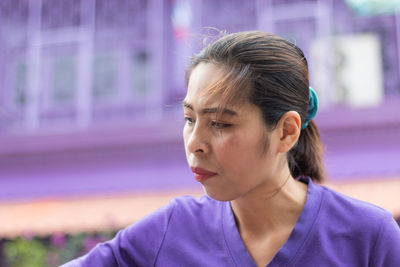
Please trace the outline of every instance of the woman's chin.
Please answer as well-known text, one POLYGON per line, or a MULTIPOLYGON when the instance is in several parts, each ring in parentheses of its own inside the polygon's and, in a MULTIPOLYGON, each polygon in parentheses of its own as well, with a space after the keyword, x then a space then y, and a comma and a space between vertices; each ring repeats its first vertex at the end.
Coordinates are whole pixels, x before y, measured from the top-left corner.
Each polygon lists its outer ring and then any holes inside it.
POLYGON ((233 198, 226 192, 217 192, 214 190, 209 189, 203 185, 202 187, 206 195, 215 200, 220 201, 231 201, 233 198))

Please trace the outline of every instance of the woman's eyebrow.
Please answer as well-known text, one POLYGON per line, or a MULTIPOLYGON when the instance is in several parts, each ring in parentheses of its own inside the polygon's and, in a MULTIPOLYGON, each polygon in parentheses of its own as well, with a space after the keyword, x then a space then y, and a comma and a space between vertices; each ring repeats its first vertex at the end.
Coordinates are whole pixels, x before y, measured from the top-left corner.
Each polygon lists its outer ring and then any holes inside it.
MULTIPOLYGON (((218 108, 206 108, 201 111, 202 114, 211 113, 216 113, 220 111, 220 109, 218 108)), ((222 112, 224 114, 232 115, 233 116, 238 114, 234 111, 229 109, 223 109, 222 112)))
POLYGON ((192 110, 194 110, 192 105, 187 102, 184 100, 182 102, 182 106, 188 108, 192 110))
MULTIPOLYGON (((219 112, 221 110, 218 108, 206 108, 202 110, 201 111, 202 114, 215 113, 219 112)), ((231 116, 237 115, 237 112, 234 111, 229 109, 223 109, 222 112, 224 114, 233 115, 231 116)), ((194 110, 193 106, 184 100, 182 102, 182 106, 186 108, 188 108, 194 111, 194 110)))

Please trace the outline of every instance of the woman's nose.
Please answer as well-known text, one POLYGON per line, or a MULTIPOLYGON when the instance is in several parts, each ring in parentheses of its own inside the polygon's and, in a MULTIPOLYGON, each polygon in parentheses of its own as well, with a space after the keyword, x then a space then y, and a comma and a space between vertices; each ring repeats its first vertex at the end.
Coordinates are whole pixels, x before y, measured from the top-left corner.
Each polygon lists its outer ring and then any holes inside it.
POLYGON ((202 129, 196 125, 188 135, 187 138, 186 142, 187 150, 191 153, 195 154, 199 156, 208 154, 210 151, 210 147, 208 137, 206 131, 202 129))

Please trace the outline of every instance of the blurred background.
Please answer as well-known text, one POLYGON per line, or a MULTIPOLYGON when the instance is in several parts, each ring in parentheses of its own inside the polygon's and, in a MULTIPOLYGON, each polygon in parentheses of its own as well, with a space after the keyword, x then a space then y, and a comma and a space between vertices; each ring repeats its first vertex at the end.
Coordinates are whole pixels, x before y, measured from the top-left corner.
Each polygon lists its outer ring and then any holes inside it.
POLYGON ((229 32, 259 29, 277 34, 296 44, 304 51, 309 63, 311 84, 319 95, 321 110, 316 118, 325 148, 325 162, 329 178, 326 185, 343 193, 378 205, 390 210, 396 218, 400 213, 400 0, 122 0, 0 0, 0 222, 0 266, 55 266, 87 251, 97 243, 111 238, 117 230, 130 224, 168 202, 172 197, 185 194, 201 195, 202 191, 186 165, 182 136, 183 116, 180 103, 186 92, 184 77, 189 58, 203 47, 204 38, 218 34, 213 28, 229 32))

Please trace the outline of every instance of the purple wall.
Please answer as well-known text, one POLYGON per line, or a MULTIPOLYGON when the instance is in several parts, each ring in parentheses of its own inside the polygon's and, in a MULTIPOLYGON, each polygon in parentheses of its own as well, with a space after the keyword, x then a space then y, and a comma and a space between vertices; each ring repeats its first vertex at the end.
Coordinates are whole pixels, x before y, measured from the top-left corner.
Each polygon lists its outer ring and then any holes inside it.
POLYGON ((186 166, 181 135, 182 119, 179 103, 185 93, 184 72, 189 56, 201 46, 200 30, 206 27, 215 27, 230 32, 254 29, 270 30, 296 42, 308 56, 311 40, 318 36, 374 32, 380 37, 382 49, 385 101, 380 107, 360 109, 333 107, 320 113, 317 118, 323 141, 326 146, 326 164, 329 176, 332 180, 396 177, 400 176, 400 88, 399 47, 400 19, 393 15, 383 15, 372 17, 359 17, 341 1, 229 1, 225 0, 173 1, 142 0, 114 2, 103 0, 50 1, 0 0, 0 199, 23 198, 126 191, 161 190, 197 186, 186 166), (179 17, 179 10, 184 10, 186 15, 179 17), (35 72, 39 80, 35 86, 35 72))

